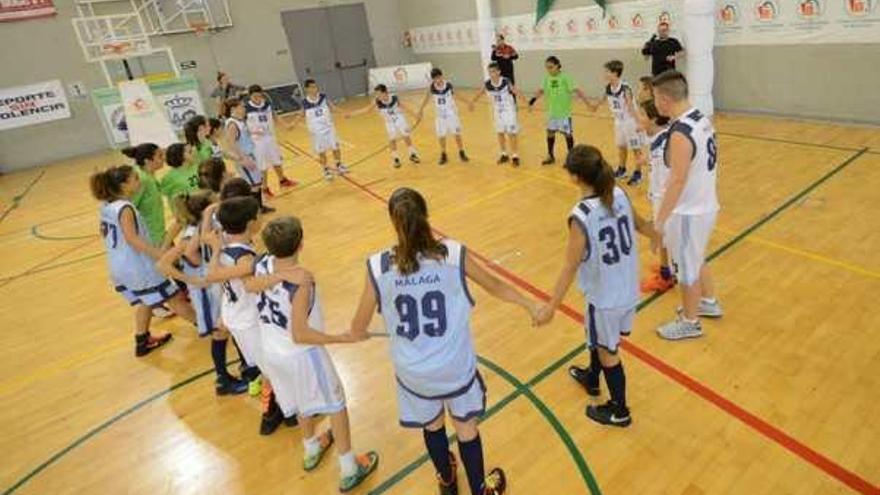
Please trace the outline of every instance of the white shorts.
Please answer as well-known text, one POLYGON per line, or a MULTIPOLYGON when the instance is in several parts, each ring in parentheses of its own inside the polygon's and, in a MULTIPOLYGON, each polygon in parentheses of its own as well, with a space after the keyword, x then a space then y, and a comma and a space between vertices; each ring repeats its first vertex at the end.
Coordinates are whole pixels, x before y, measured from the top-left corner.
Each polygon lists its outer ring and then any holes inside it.
POLYGON ((438 115, 435 120, 435 132, 438 137, 444 137, 448 135, 459 135, 461 132, 461 124, 457 112, 444 115, 438 115))
POLYGON ((331 128, 322 132, 310 132, 314 152, 320 154, 328 151, 337 150, 339 147, 336 135, 335 128, 331 128))
POLYGON ((420 395, 404 387, 398 379, 397 390, 399 417, 399 422, 403 427, 412 428, 424 428, 433 422, 447 411, 455 419, 462 422, 483 416, 486 409, 486 387, 478 371, 471 382, 463 389, 455 392, 448 397, 434 398, 428 398, 420 395))
POLYGON ((389 140, 394 140, 398 138, 405 137, 410 135, 410 130, 407 120, 401 115, 400 115, 390 120, 386 120, 385 125, 389 140))
POLYGON ((690 286, 697 282, 699 278, 700 271, 705 261, 705 255, 711 233, 715 224, 717 212, 696 215, 688 215, 672 214, 664 226, 664 243, 668 250, 674 272, 681 284, 690 286))
MULTIPOLYGON (((303 351, 284 352, 281 345, 264 346, 263 353, 264 367, 260 368, 269 378, 278 403, 286 418, 296 414, 303 416, 328 415, 340 412, 346 408, 346 402, 344 389, 329 354, 324 347, 313 347, 303 351)), ((279 338, 290 338, 278 335, 269 335, 268 340, 279 338)), ((264 332, 264 343, 267 339, 266 333, 275 334, 277 332, 264 332)))
MULTIPOLYGON (((236 162, 235 167, 240 177, 253 187, 256 187, 262 185, 263 179, 263 174, 259 167, 259 166, 255 169, 248 168, 236 162)), ((250 157, 256 161, 255 157, 250 157)))
POLYGON ((496 111, 494 114, 495 129, 496 133, 511 134, 518 134, 519 129, 516 110, 506 110, 500 112, 496 111))
POLYGON ((200 336, 206 336, 219 327, 220 323, 220 307, 222 299, 221 289, 219 284, 213 284, 206 287, 200 287, 188 286, 188 291, 191 303, 195 313, 197 329, 200 336))
POLYGON ((622 336, 628 336, 631 331, 636 310, 635 307, 626 309, 609 309, 597 308, 591 304, 588 304, 585 326, 587 337, 587 349, 601 347, 612 353, 616 353, 622 336))
POLYGON ((262 370, 263 366, 262 345, 262 334, 258 321, 247 327, 228 325, 224 318, 224 323, 232 335, 240 350, 247 366, 257 366, 262 370))
POLYGON ((645 144, 643 137, 643 133, 638 130, 636 122, 631 120, 622 121, 615 119, 614 124, 615 139, 616 145, 620 148, 625 147, 631 150, 641 150, 645 144))
POLYGON ((260 170, 265 171, 272 167, 282 165, 283 161, 281 151, 274 136, 270 136, 254 140, 255 149, 254 150, 255 160, 260 170))
POLYGON ((548 120, 546 129, 549 131, 553 131, 560 132, 567 135, 572 135, 573 129, 572 120, 569 116, 568 118, 556 119, 552 119, 552 118, 548 120))

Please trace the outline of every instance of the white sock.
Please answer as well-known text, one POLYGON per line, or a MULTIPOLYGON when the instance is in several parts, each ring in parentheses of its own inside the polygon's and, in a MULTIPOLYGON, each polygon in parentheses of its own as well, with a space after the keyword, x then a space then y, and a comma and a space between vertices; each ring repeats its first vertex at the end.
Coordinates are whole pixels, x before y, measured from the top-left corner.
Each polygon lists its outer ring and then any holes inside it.
POLYGON ((396 161, 397 160, 399 159, 398 153, 396 150, 391 152, 392 159, 396 161))
POLYGON ((339 461, 341 473, 341 477, 346 478, 354 475, 357 471, 357 465, 353 451, 348 452, 339 456, 339 461))
POLYGON ((517 153, 513 153, 512 156, 512 158, 518 158, 518 154, 517 153))
POLYGON ((717 303, 717 299, 715 298, 711 298, 703 297, 702 296, 701 301, 707 304, 715 304, 717 303))
POLYGON ((506 150, 502 150, 501 152, 501 156, 504 157, 504 156, 508 156, 508 152, 506 150))
POLYGON ((316 456, 320 451, 320 443, 317 436, 311 438, 303 439, 304 451, 306 457, 316 456))
POLYGON ((692 320, 682 316, 682 321, 683 321, 689 324, 696 324, 699 320, 695 318, 695 319, 692 320))
POLYGON ((410 155, 418 155, 418 153, 415 147, 410 145, 409 150, 410 155))

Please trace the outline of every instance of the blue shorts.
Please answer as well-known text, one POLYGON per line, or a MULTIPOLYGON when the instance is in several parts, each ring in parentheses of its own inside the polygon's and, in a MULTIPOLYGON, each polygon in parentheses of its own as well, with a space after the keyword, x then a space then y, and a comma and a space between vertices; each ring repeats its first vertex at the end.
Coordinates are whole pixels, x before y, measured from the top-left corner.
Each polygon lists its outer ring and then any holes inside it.
POLYGON ((571 135, 573 131, 573 126, 571 117, 559 119, 548 119, 546 130, 551 131, 560 132, 567 135, 571 135))
POLYGON ((484 416, 486 408, 486 388, 481 376, 478 371, 467 387, 447 397, 437 398, 429 398, 422 396, 403 386, 398 379, 397 386, 397 392, 400 424, 404 427, 411 428, 425 428, 447 411, 454 419, 462 422, 484 416))
POLYGON ((172 280, 166 280, 155 286, 144 289, 137 290, 131 289, 123 285, 116 286, 115 290, 123 296, 130 305, 143 305, 151 307, 159 306, 172 297, 178 292, 179 288, 172 280))

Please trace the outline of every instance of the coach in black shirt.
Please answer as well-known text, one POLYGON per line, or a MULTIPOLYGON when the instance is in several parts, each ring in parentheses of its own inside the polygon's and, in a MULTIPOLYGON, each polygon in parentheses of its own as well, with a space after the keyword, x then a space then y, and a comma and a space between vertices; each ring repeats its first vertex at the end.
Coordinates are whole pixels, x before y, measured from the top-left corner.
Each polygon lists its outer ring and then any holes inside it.
POLYGON ((493 45, 491 59, 497 63, 502 76, 508 78, 513 83, 515 83, 514 66, 514 61, 518 59, 518 54, 513 46, 505 42, 504 35, 499 33, 497 36, 495 45, 493 45))
POLYGON ((646 57, 650 56, 652 60, 652 74, 657 75, 668 70, 674 70, 676 67, 676 59, 684 50, 680 42, 675 38, 669 37, 669 24, 665 22, 661 22, 658 26, 658 32, 643 46, 642 53, 646 57))

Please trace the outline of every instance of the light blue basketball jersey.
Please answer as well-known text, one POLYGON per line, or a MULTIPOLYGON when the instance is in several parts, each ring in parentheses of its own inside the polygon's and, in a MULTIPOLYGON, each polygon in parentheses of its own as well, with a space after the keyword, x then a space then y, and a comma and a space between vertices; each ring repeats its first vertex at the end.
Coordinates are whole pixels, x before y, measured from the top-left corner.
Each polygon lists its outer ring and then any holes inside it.
POLYGON ((466 248, 458 242, 449 239, 442 241, 449 251, 443 260, 420 258, 418 271, 409 275, 400 275, 392 260, 392 249, 373 254, 368 260, 368 271, 376 293, 380 312, 383 316, 391 344, 391 353, 398 381, 405 389, 423 398, 446 398, 458 396, 469 388, 476 376, 476 359, 470 328, 470 315, 473 304, 465 279, 465 262, 466 248))
MULTIPOLYGON (((293 313, 292 300, 295 293, 299 289, 298 285, 283 281, 260 293, 257 305, 260 317, 260 326, 262 333, 272 332, 276 335, 281 334, 291 344, 287 351, 302 352, 316 346, 296 344, 291 338, 293 313)), ((317 288, 313 286, 308 319, 308 323, 311 328, 318 331, 323 331, 323 317, 317 288)), ((268 275, 274 273, 275 256, 265 256, 256 261, 255 272, 256 276, 268 275)))
POLYGON ((254 155, 255 145, 246 123, 237 119, 230 117, 226 122, 226 126, 235 125, 238 131, 238 138, 236 142, 241 152, 250 155, 254 155))
POLYGON ((596 195, 582 199, 572 210, 569 221, 574 221, 582 230, 587 240, 587 247, 578 270, 578 285, 594 307, 605 309, 621 309, 634 307, 639 301, 639 265, 636 234, 631 203, 622 189, 616 186, 614 192, 613 211, 609 212, 596 195))
POLYGON ((138 291, 155 288, 168 280, 156 269, 154 260, 146 254, 136 250, 127 243, 122 231, 120 220, 122 211, 126 208, 130 208, 135 218, 137 234, 145 243, 150 244, 149 234, 143 221, 137 210, 131 202, 122 199, 103 203, 100 210, 100 230, 107 252, 107 257, 111 278, 117 288, 121 286, 132 291, 138 291))

